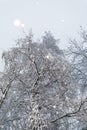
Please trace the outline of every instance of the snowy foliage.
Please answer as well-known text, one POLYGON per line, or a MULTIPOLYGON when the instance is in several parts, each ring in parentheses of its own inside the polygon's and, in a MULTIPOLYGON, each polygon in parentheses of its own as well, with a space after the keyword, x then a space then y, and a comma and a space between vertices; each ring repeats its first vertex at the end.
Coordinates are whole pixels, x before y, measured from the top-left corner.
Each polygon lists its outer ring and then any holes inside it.
POLYGON ((83 111, 82 111, 85 106, 86 100, 85 101, 80 98, 80 94, 81 94, 78 90, 78 86, 77 84, 72 82, 70 74, 70 70, 71 70, 70 66, 66 61, 62 52, 58 47, 56 44, 56 40, 54 38, 50 33, 46 33, 44 37, 43 38, 42 43, 33 42, 33 39, 32 34, 30 34, 24 38, 18 39, 17 44, 17 46, 8 51, 4 53, 3 57, 5 62, 5 69, 3 73, 0 78, 0 129, 3 130, 74 130, 72 129, 77 130, 77 128, 82 130, 83 127, 86 127, 85 122, 87 121, 83 111))

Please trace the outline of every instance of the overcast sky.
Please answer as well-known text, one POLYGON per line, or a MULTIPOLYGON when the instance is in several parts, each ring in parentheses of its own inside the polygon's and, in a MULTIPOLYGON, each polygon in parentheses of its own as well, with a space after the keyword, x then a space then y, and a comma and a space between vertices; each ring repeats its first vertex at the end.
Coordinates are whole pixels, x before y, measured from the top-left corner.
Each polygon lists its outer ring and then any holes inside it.
POLYGON ((6 49, 13 46, 14 42, 15 39, 22 35, 22 31, 23 27, 21 26, 17 26, 16 20, 19 20, 24 27, 25 31, 27 31, 32 28, 32 30, 34 34, 37 39, 41 37, 46 29, 46 31, 50 30, 56 38, 60 38, 62 40, 61 43, 61 47, 66 46, 66 44, 67 38, 72 37, 74 37, 80 29, 80 26, 82 26, 86 28, 87 30, 87 0, 0 0, 0 54, 1 56, 1 52, 6 49))

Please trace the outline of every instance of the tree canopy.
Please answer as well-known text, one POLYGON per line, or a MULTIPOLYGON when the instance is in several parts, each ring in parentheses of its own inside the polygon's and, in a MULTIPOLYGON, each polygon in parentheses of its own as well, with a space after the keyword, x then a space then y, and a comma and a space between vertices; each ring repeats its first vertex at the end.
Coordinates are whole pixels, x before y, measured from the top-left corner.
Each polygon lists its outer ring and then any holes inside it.
MULTIPOLYGON (((81 96, 81 92, 79 88, 79 85, 73 77, 75 73, 74 69, 74 65, 65 60, 64 54, 62 50, 60 50, 57 44, 57 40, 54 38, 50 32, 47 32, 42 38, 42 42, 34 42, 33 40, 33 36, 31 33, 27 35, 23 38, 18 39, 17 41, 17 45, 9 50, 3 53, 2 57, 5 62, 5 67, 4 72, 0 74, 0 129, 3 130, 68 130, 77 129, 81 130, 86 127, 86 98, 82 98, 81 96)), ((81 50, 80 49, 81 54, 83 54, 81 50)), ((74 47, 71 51, 73 52, 74 47)))

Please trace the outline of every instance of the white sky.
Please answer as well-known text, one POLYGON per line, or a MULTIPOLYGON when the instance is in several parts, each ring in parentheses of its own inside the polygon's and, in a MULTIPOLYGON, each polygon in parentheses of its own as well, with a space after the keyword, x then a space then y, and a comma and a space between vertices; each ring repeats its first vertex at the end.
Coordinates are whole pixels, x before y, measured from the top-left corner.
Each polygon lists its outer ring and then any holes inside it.
MULTIPOLYGON (((22 28, 20 27, 15 27, 14 24, 14 20, 18 19, 23 23, 21 24, 26 26, 24 27, 25 31, 27 31, 32 28, 32 30, 34 34, 37 39, 41 37, 43 35, 44 31, 50 30, 56 38, 60 38, 61 40, 61 46, 64 47, 65 47, 67 42, 66 42, 69 37, 74 37, 80 29, 80 25, 87 28, 87 0, 0 0, 0 42, 0 52, 8 48, 13 46, 15 38, 16 39, 22 35, 22 28)), ((1 66, 0 68, 2 68, 2 64, 1 66)))

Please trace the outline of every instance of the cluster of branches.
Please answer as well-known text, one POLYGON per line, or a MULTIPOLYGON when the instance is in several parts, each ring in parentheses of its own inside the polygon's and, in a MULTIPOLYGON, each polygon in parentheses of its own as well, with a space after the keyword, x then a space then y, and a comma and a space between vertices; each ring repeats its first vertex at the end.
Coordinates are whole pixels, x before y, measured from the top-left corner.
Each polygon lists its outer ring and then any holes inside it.
POLYGON ((61 51, 57 45, 57 40, 52 36, 50 32, 46 32, 42 39, 42 42, 34 42, 32 32, 24 37, 17 40, 17 45, 11 49, 6 52, 3 52, 2 57, 5 63, 5 68, 3 73, 0 73, 0 129, 3 130, 41 130, 69 130, 76 129, 82 130, 82 129, 86 130, 87 119, 86 117, 87 112, 86 81, 87 83, 86 77, 87 73, 86 72, 87 57, 86 42, 87 44, 86 31, 82 30, 81 35, 83 40, 79 43, 75 40, 70 40, 71 46, 68 48, 66 57, 71 58, 67 61, 63 52, 61 51))

